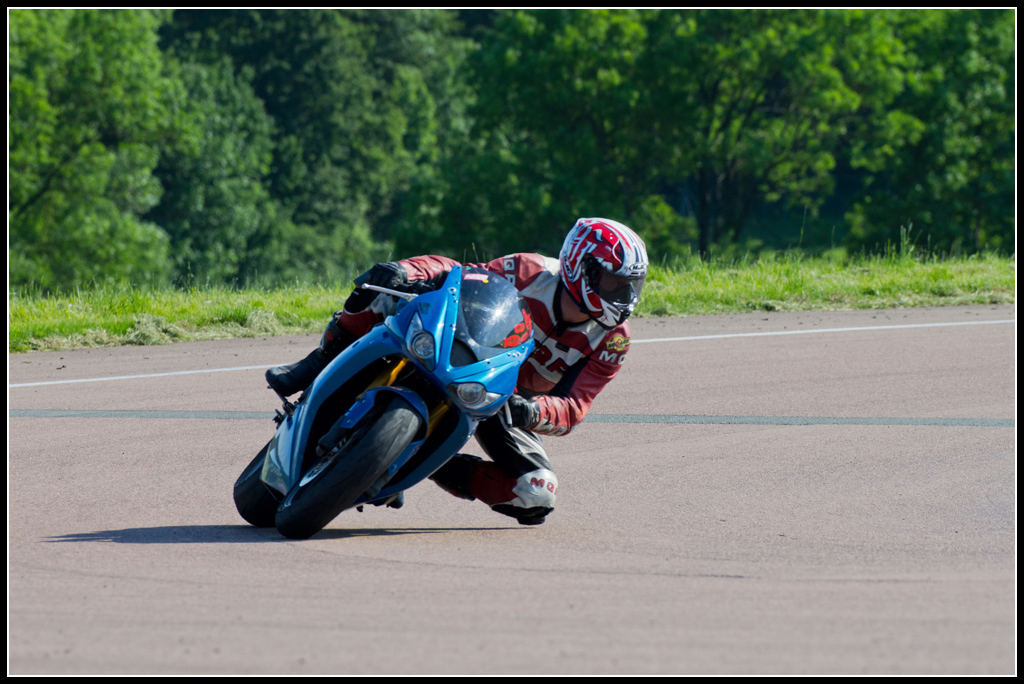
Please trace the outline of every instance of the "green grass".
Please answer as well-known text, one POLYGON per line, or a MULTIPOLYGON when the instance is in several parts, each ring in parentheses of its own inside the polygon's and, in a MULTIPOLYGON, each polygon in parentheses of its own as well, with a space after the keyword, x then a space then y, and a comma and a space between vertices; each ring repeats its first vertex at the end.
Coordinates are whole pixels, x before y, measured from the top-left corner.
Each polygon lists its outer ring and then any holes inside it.
POLYGON ((237 290, 219 287, 210 287, 185 290, 147 290, 107 286, 68 295, 48 296, 20 293, 9 294, 9 351, 50 350, 95 346, 165 344, 177 341, 239 337, 255 337, 321 331, 331 313, 341 307, 349 292, 344 287, 330 288, 313 285, 293 285, 273 290, 237 290))
POLYGON ((726 313, 761 310, 828 310, 939 306, 967 304, 1006 304, 1015 302, 1015 259, 989 255, 950 259, 919 259, 909 256, 867 257, 843 263, 825 257, 807 258, 794 253, 746 262, 721 263, 693 261, 668 267, 653 267, 637 315, 663 316, 726 313))
MULTIPOLYGON (((896 253, 883 257, 866 257, 843 260, 790 253, 729 262, 688 259, 653 267, 635 316, 672 316, 782 310, 827 310, 935 306, 969 304, 1011 304, 1015 302, 1015 259, 991 255, 938 259, 896 253)), ((29 292, 9 293, 9 352, 64 349, 93 346, 163 344, 186 340, 252 337, 321 332, 332 312, 340 308, 351 290, 350 282, 331 287, 297 284, 270 290, 241 290, 213 287, 184 290, 151 290, 109 286, 67 295, 45 296, 29 292)))

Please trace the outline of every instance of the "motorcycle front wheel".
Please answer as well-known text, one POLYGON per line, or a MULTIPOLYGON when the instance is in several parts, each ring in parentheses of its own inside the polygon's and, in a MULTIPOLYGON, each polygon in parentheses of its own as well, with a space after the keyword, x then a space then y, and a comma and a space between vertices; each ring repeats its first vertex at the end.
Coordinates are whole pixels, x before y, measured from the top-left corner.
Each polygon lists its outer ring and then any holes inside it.
POLYGON ((275 526, 285 537, 304 540, 319 531, 344 510, 354 504, 385 472, 414 439, 421 426, 422 419, 417 411, 402 397, 389 391, 379 394, 376 406, 357 424, 343 447, 319 460, 292 489, 276 510, 275 526))
POLYGON ((241 474, 234 484, 233 494, 236 508, 244 520, 257 527, 274 527, 279 500, 260 479, 267 451, 270 443, 268 442, 241 474))

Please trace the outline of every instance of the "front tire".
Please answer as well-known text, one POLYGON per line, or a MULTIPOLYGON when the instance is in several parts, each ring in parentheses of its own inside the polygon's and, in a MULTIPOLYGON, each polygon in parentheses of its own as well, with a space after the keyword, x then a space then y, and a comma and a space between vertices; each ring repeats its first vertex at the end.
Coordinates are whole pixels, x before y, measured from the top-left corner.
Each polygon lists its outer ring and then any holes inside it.
POLYGON ((393 392, 383 392, 377 399, 377 404, 354 428, 346 444, 335 453, 327 455, 312 467, 293 488, 278 507, 275 520, 276 527, 284 536, 294 539, 305 539, 319 531, 344 510, 354 504, 387 470, 415 438, 423 422, 419 413, 403 398, 393 392))
POLYGON ((268 442, 248 466, 243 471, 235 483, 233 493, 236 508, 244 520, 257 527, 274 527, 279 500, 261 480, 260 477, 270 443, 268 442))

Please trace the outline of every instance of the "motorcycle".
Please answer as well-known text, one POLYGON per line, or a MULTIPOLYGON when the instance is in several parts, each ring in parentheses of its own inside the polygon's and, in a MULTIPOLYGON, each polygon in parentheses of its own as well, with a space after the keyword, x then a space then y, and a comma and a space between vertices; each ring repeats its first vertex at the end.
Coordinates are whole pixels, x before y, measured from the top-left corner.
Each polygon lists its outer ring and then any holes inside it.
POLYGON ((455 266, 440 289, 417 294, 391 290, 367 284, 363 287, 397 299, 396 311, 333 359, 294 404, 283 398, 283 411, 275 412, 276 433, 239 476, 233 488, 236 507, 243 519, 257 527, 275 527, 287 538, 304 539, 314 535, 345 510, 366 505, 401 507, 405 491, 440 469, 473 435, 479 422, 503 412, 503 420, 511 420, 506 402, 514 392, 520 368, 534 349, 533 326, 528 305, 513 285, 500 276, 481 269, 455 266))

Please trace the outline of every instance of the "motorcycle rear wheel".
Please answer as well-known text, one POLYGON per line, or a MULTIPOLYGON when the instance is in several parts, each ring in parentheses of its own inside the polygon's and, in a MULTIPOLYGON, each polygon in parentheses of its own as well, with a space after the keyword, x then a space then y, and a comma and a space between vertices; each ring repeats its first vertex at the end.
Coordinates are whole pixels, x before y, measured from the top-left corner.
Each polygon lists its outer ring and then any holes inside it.
POLYGON ((378 396, 377 404, 354 428, 347 442, 335 455, 326 457, 317 463, 292 489, 276 510, 275 526, 284 536, 294 539, 305 539, 318 532, 342 512, 354 504, 385 472, 414 439, 422 424, 420 414, 403 398, 391 392, 385 392, 378 396))
POLYGON ((237 510, 243 519, 257 527, 272 527, 275 523, 275 518, 279 500, 264 483, 260 480, 260 476, 269 446, 269 441, 244 470, 234 484, 233 495, 237 510))

